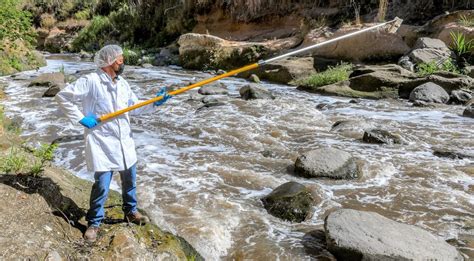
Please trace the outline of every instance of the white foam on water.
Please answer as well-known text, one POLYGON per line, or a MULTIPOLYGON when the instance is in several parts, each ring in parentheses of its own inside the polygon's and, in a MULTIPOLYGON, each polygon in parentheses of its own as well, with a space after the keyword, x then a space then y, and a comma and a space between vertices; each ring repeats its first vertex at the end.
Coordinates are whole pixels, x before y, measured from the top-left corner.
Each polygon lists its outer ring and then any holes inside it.
MULTIPOLYGON (((277 96, 275 100, 261 100, 245 101, 236 98, 240 88, 248 83, 243 79, 229 78, 222 81, 228 88, 231 96, 224 106, 204 108, 196 112, 200 102, 187 102, 187 95, 175 96, 155 113, 131 118, 139 158, 137 183, 140 204, 159 226, 184 237, 208 260, 230 259, 229 254, 244 251, 247 259, 266 257, 273 260, 310 260, 301 244, 303 232, 322 225, 322 218, 327 211, 345 206, 350 202, 378 207, 397 216, 401 215, 400 221, 412 222, 443 235, 455 237, 461 231, 474 201, 474 197, 469 190, 474 182, 473 177, 454 168, 471 165, 473 160, 453 160, 434 156, 432 152, 434 146, 457 147, 467 153, 474 153, 472 119, 459 117, 460 107, 452 106, 430 109, 408 107, 408 102, 363 100, 353 105, 348 98, 323 96, 297 91, 292 87, 275 84, 262 83, 277 96), (292 165, 296 156, 302 152, 328 145, 347 151, 363 162, 364 177, 359 180, 335 181, 295 177, 286 168, 292 165), (308 187, 322 199, 313 209, 313 217, 300 224, 286 222, 268 214, 259 199, 287 181, 300 182, 308 187), (332 123, 342 119, 365 120, 375 125, 401 134, 406 143, 402 145, 379 145, 367 144, 330 131, 332 123), (407 208, 391 209, 400 198, 412 203, 407 208), (261 152, 267 149, 274 150, 275 158, 264 158, 261 152), (315 106, 321 103, 328 104, 332 109, 318 111, 315 106)), ((0 77, 1 81, 9 82, 6 91, 9 99, 3 101, 7 108, 6 114, 18 120, 25 129, 23 136, 47 142, 62 136, 81 134, 82 130, 59 114, 53 100, 40 98, 43 88, 26 88, 27 81, 12 81, 7 77, 0 77)), ((129 71, 143 74, 145 78, 157 81, 141 88, 138 80, 129 82, 140 97, 151 98, 157 86, 192 82, 212 76, 206 73, 190 72, 177 68, 162 67, 147 69, 129 67, 129 71)), ((83 160, 83 140, 59 145, 55 163, 88 180, 93 180, 93 174, 87 172, 83 160)), ((58 71, 64 64, 66 72, 95 68, 93 64, 73 61, 48 60, 48 66, 37 71, 29 71, 20 74, 35 76, 41 73, 58 71)), ((119 184, 114 183, 114 188, 119 190, 119 184)))

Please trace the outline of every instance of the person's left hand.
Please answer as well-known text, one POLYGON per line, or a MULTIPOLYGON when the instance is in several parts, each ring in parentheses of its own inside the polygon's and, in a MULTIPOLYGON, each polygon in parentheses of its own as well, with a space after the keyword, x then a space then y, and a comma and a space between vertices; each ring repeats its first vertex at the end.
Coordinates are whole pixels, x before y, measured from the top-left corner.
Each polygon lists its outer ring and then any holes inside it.
POLYGON ((156 97, 160 96, 164 96, 163 97, 161 100, 154 102, 155 107, 156 106, 159 106, 165 103, 168 99, 172 98, 166 91, 166 87, 162 87, 158 93, 157 92, 156 97))

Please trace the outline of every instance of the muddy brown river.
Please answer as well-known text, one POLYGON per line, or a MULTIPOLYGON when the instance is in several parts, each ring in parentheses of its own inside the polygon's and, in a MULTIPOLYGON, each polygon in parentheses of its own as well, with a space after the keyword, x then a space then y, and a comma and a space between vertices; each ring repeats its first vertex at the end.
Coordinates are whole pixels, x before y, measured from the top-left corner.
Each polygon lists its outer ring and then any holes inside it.
MULTIPOLYGON (((293 87, 267 83, 261 84, 273 92, 277 99, 245 101, 239 98, 239 89, 249 83, 242 79, 230 78, 220 81, 229 89, 229 95, 218 97, 225 105, 199 109, 203 103, 190 99, 197 89, 175 97, 152 114, 135 117, 132 122, 139 160, 138 187, 139 204, 159 226, 182 236, 189 242, 208 260, 314 260, 315 256, 302 239, 308 232, 322 228, 324 216, 330 211, 339 208, 350 208, 377 212, 391 219, 423 228, 449 241, 464 253, 474 259, 474 160, 441 158, 432 154, 435 148, 454 149, 474 155, 474 119, 460 116, 464 107, 443 105, 435 108, 416 108, 405 100, 361 100, 354 104, 347 98, 330 97, 298 91, 293 87), (349 152, 361 161, 364 177, 358 180, 309 179, 293 176, 291 167, 299 153, 329 145, 349 152), (269 215, 259 199, 287 181, 296 181, 309 187, 318 198, 312 210, 312 217, 301 223, 290 223, 269 215), (366 144, 360 141, 361 130, 339 132, 331 131, 331 126, 338 120, 353 120, 400 134, 405 144, 383 145, 366 144)), ((32 141, 50 142, 59 137, 82 134, 81 125, 73 125, 61 114, 53 98, 41 98, 46 87, 27 87, 30 78, 45 72, 56 72, 63 68, 68 75, 95 68, 93 64, 70 57, 50 56, 47 66, 35 71, 21 72, 15 81, 11 76, 1 77, 0 81, 7 83, 5 104, 7 115, 19 123, 24 130, 22 135, 32 141)), ((202 72, 187 71, 177 67, 163 67, 143 68, 127 66, 125 76, 138 96, 144 99, 152 98, 160 86, 180 85, 185 87, 188 83, 213 76, 202 72)), ((93 180, 93 174, 86 172, 82 141, 61 142, 56 154, 54 163, 85 179, 93 180)))

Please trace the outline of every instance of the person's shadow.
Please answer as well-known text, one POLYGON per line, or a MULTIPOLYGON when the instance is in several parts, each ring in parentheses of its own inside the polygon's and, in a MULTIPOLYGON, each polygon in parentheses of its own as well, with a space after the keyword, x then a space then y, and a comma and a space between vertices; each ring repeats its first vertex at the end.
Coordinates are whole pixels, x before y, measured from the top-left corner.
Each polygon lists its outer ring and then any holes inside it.
POLYGON ((35 177, 27 175, 20 175, 4 174, 0 176, 0 183, 4 184, 23 192, 30 194, 37 193, 43 197, 53 211, 53 214, 65 220, 68 224, 84 233, 87 227, 79 222, 80 219, 85 216, 85 211, 81 208, 71 199, 61 194, 61 188, 48 177, 35 177))

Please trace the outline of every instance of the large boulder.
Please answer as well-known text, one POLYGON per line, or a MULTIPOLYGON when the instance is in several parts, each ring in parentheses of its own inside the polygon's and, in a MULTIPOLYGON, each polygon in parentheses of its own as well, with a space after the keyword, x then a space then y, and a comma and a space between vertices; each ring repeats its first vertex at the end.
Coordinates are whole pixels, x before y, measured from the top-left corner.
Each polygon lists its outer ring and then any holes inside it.
POLYGON ((409 99, 411 101, 420 101, 438 103, 443 103, 443 104, 448 102, 450 97, 448 93, 440 86, 434 83, 429 82, 416 87, 411 93, 409 99))
POLYGON ((184 68, 197 69, 209 68, 230 69, 234 69, 252 63, 254 63, 263 58, 279 51, 289 49, 297 46, 302 41, 297 37, 291 37, 283 39, 273 40, 262 42, 246 42, 230 41, 214 36, 201 34, 189 33, 180 36, 178 40, 179 48, 179 52, 181 63, 184 68))
POLYGON ((399 88, 399 97, 408 99, 413 89, 427 82, 431 82, 440 86, 449 94, 454 90, 465 89, 469 89, 474 88, 474 79, 465 75, 458 74, 449 72, 438 72, 431 75, 425 77, 413 79, 413 80, 400 83, 399 88))
MULTIPOLYGON (((376 60, 385 59, 398 58, 408 52, 410 49, 400 35, 382 30, 373 30, 341 40, 336 43, 323 46, 314 50, 312 53, 317 56, 334 59, 338 59, 354 61, 376 60)), ((364 24, 362 25, 354 25, 344 26, 333 32, 330 28, 320 28, 310 31, 304 38, 303 46, 307 46, 319 43, 363 29, 376 24, 364 24)))
POLYGON ((314 200, 308 188, 301 184, 296 182, 288 182, 273 190, 270 194, 261 199, 265 208, 272 215, 293 222, 303 222, 309 214, 314 200))
POLYGON ((402 84, 408 83, 418 78, 417 75, 395 64, 389 64, 385 65, 366 65, 356 67, 350 75, 348 81, 342 81, 337 83, 319 87, 298 85, 298 89, 312 92, 349 97, 378 99, 383 98, 398 98, 399 94, 398 87, 402 84))
POLYGON ((454 54, 446 45, 442 40, 425 37, 420 37, 416 42, 412 50, 408 54, 404 56, 399 60, 399 64, 405 68, 411 70, 411 65, 418 65, 422 63, 430 63, 434 62, 440 64, 446 60, 450 58, 455 58, 454 54))
POLYGON ((263 87, 255 84, 250 84, 243 87, 239 90, 239 92, 241 96, 244 100, 257 99, 275 99, 275 97, 270 91, 263 87))
POLYGON ((314 59, 311 57, 290 57, 285 59, 284 59, 265 64, 261 67, 239 74, 240 77, 248 78, 249 76, 253 74, 257 75, 260 79, 285 84, 287 84, 295 80, 304 78, 312 74, 317 73, 313 66, 314 64, 314 59))
POLYGON ((55 73, 45 73, 38 76, 32 80, 28 86, 50 86, 64 84, 65 82, 65 77, 63 73, 59 72, 55 73))
POLYGON ((297 158, 295 162, 295 172, 297 175, 309 178, 320 177, 327 177, 337 179, 351 179, 360 177, 362 174, 353 156, 347 152, 334 148, 326 147, 304 153, 297 158))
POLYGON ((466 90, 455 90, 451 92, 449 103, 454 104, 467 104, 473 97, 471 92, 466 90))
POLYGON ((456 248, 450 245, 440 238, 418 227, 400 223, 391 220, 373 212, 367 212, 348 209, 341 209, 331 213, 326 217, 324 227, 329 251, 339 260, 454 260, 462 261, 463 258, 456 248))
POLYGON ((355 90, 369 92, 378 91, 389 88, 397 91, 399 84, 404 83, 411 81, 417 77, 415 74, 405 69, 398 65, 393 64, 381 65, 373 65, 361 66, 354 69, 350 76, 350 87, 355 90))

